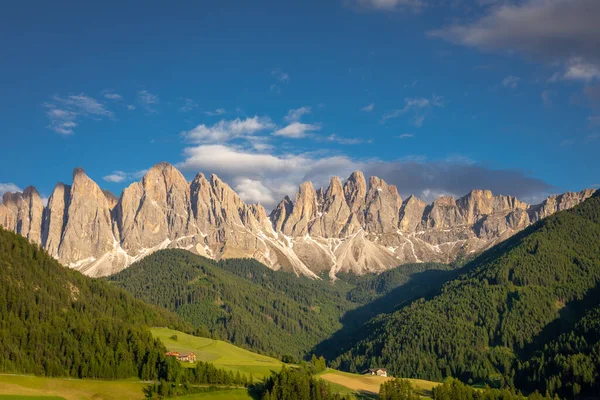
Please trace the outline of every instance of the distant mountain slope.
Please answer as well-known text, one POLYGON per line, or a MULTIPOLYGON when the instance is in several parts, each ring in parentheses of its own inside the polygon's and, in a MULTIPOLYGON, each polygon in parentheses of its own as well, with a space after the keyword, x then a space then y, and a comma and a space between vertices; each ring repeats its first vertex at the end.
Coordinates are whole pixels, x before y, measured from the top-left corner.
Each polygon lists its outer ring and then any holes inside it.
POLYGON ((475 255, 552 213, 572 207, 592 195, 592 189, 549 197, 538 205, 529 205, 511 196, 494 195, 488 190, 473 190, 459 198, 443 196, 428 204, 412 196, 402 200, 396 187, 375 176, 367 177, 357 170, 345 182, 333 176, 327 188, 315 188, 311 182, 302 182, 293 202, 287 195, 268 216, 261 204, 246 204, 233 189, 215 175, 208 178, 199 172, 190 182, 172 165, 162 162, 149 169, 140 182, 134 182, 117 197, 102 189, 79 168, 74 169, 72 185, 58 183, 45 207, 37 190, 30 186, 22 192, 4 194, 0 209, 0 225, 40 244, 62 263, 93 277, 112 275, 160 248, 183 248, 213 259, 252 257, 274 270, 283 269, 314 278, 324 273, 333 278, 338 272, 381 272, 405 263, 434 262, 451 263, 457 259, 475 255))
POLYGON ((356 306, 345 298, 348 286, 341 282, 333 286, 327 281, 298 278, 291 274, 272 271, 254 260, 242 259, 218 262, 181 250, 173 249, 158 251, 117 274, 109 277, 110 281, 144 301, 173 310, 200 330, 229 340, 234 344, 270 354, 281 356, 286 354, 297 358, 303 355, 306 351, 341 327, 339 320, 345 311, 356 306))
POLYGON ((106 282, 95 280, 62 266, 45 252, 22 237, 0 228, 0 372, 32 373, 41 375, 98 378, 118 378, 139 376, 148 379, 157 379, 157 368, 165 348, 151 336, 148 326, 170 326, 189 329, 176 315, 133 299, 130 295, 106 282))
MULTIPOLYGON (((371 366, 386 366, 394 375, 435 380, 448 376, 458 377, 465 381, 485 381, 492 384, 509 384, 514 381, 515 369, 520 356, 526 357, 532 347, 543 348, 554 332, 546 331, 560 320, 562 327, 573 324, 574 305, 594 294, 600 280, 600 196, 596 195, 570 210, 558 213, 541 221, 481 255, 465 267, 467 271, 457 278, 446 283, 434 298, 415 302, 394 313, 374 318, 364 329, 369 334, 350 350, 339 356, 334 364, 346 369, 355 370, 371 366)), ((588 324, 594 333, 589 335, 591 343, 577 345, 583 353, 592 355, 588 358, 588 373, 598 381, 597 331, 588 324)), ((572 354, 573 350, 562 349, 563 353, 572 354)), ((538 375, 538 382, 547 378, 538 375)), ((560 344, 548 344, 558 349, 560 344)), ((561 377, 569 379, 566 371, 561 377)), ((544 369, 549 364, 542 362, 544 369)))

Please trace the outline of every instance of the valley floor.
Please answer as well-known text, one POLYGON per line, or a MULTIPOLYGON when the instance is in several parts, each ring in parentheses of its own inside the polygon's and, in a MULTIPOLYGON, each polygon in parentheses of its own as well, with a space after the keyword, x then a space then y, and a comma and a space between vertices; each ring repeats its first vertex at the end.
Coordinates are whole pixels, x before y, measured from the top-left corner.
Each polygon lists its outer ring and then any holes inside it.
MULTIPOLYGON (((0 374, 0 400, 85 400, 89 399, 100 400, 140 400, 145 399, 142 389, 149 384, 138 380, 114 380, 110 381, 83 379, 50 378, 22 375, 0 374)), ((186 400, 201 399, 220 399, 243 400, 252 399, 246 389, 225 389, 214 392, 202 393, 179 397, 177 398, 186 400)))
MULTIPOLYGON (((91 399, 98 400, 145 399, 143 388, 149 384, 136 379, 106 381, 102 380, 36 377, 27 375, 0 374, 0 400, 76 400, 91 399)), ((261 380, 273 371, 279 371, 284 364, 279 360, 252 352, 223 341, 197 337, 165 328, 152 328, 152 334, 161 340, 170 351, 189 352, 195 353, 197 360, 212 363, 217 367, 252 376, 257 380, 261 380)), ((320 378, 330 383, 334 391, 345 395, 350 394, 359 399, 377 399, 381 384, 390 378, 354 374, 330 369, 320 374, 320 378)), ((244 388, 237 389, 223 388, 221 390, 178 397, 185 400, 202 399, 221 399, 242 400, 253 399, 244 388)), ((432 388, 438 383, 420 380, 410 380, 423 397, 430 397, 432 388)), ((192 367, 196 364, 183 364, 192 367)))
MULTIPOLYGON (((382 383, 393 378, 387 377, 364 375, 360 375, 329 369, 320 375, 321 379, 325 380, 331 383, 336 384, 360 393, 367 394, 378 394, 382 383)), ((431 389, 440 383, 416 379, 409 379, 413 386, 419 391, 421 396, 427 397, 431 397, 431 389)))

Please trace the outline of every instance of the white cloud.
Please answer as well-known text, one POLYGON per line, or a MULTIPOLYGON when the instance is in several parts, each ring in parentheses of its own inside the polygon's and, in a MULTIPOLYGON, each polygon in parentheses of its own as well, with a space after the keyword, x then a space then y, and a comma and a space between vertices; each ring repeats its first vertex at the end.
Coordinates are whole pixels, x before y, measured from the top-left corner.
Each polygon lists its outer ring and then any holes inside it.
POLYGON ((351 3, 352 4, 376 10, 385 11, 410 10, 414 11, 418 11, 425 6, 424 2, 420 0, 352 0, 351 3))
POLYGON ((140 179, 146 174, 148 170, 143 170, 138 171, 129 173, 122 171, 117 170, 108 175, 103 177, 103 180, 113 183, 119 183, 136 179, 140 179))
POLYGON ((131 111, 136 109, 136 106, 131 104, 129 104, 128 106, 127 104, 127 109, 131 111))
POLYGON ((77 119, 83 117, 97 119, 110 118, 114 118, 114 113, 105 107, 106 106, 93 98, 82 93, 77 95, 70 95, 66 97, 53 96, 52 101, 44 104, 46 111, 46 115, 50 121, 48 128, 59 134, 66 135, 70 135, 74 134, 74 128, 78 127, 77 119))
POLYGON ((21 191, 23 190, 13 183, 0 183, 0 199, 5 193, 9 192, 13 193, 18 192, 23 192, 21 191))
POLYGON ((316 131, 320 129, 320 125, 310 124, 306 124, 298 122, 293 122, 283 128, 278 130, 272 134, 276 136, 281 136, 291 138, 302 138, 307 136, 311 132, 316 131))
POLYGON ((331 175, 348 176, 354 169, 359 169, 363 165, 344 156, 334 156, 324 157, 320 154, 313 153, 295 154, 289 153, 277 155, 242 149, 231 146, 214 145, 201 145, 184 149, 184 161, 177 165, 184 171, 215 173, 225 180, 233 183, 233 187, 241 191, 240 196, 245 201, 260 201, 268 209, 272 207, 286 195, 293 196, 299 184, 304 181, 310 180, 318 187, 327 184, 331 175))
POLYGON ((406 114, 413 115, 412 119, 414 126, 421 127, 425 119, 425 115, 430 111, 432 107, 444 107, 444 100, 442 96, 433 95, 431 99, 423 98, 405 98, 405 106, 401 109, 397 109, 383 115, 382 122, 384 122, 390 119, 396 118, 406 114))
POLYGON ((486 15, 470 23, 454 25, 430 32, 431 36, 442 38, 451 42, 484 50, 516 52, 528 58, 534 57, 552 65, 562 65, 565 70, 564 76, 568 79, 580 79, 587 80, 598 76, 598 68, 600 64, 600 53, 597 48, 600 41, 600 1, 594 0, 526 0, 518 2, 508 2, 496 7, 491 7, 486 15))
POLYGON ((154 113, 158 112, 156 106, 160 104, 160 100, 158 95, 153 94, 146 90, 140 90, 137 94, 137 101, 147 112, 154 113))
POLYGON ((286 194, 293 199, 298 186, 302 181, 312 181, 315 188, 327 187, 330 177, 334 175, 347 178, 353 170, 362 170, 366 176, 378 176, 397 186, 404 198, 413 193, 422 197, 429 202, 440 194, 464 195, 475 187, 490 189, 495 193, 514 195, 522 199, 540 199, 556 189, 543 181, 529 177, 518 171, 512 170, 492 170, 475 162, 468 157, 457 155, 450 156, 443 160, 431 161, 421 156, 409 156, 396 161, 384 162, 376 160, 361 161, 352 159, 344 155, 324 156, 324 152, 272 154, 223 145, 200 145, 186 148, 183 153, 184 159, 178 166, 182 171, 195 173, 201 171, 207 174, 215 173, 237 190, 244 201, 251 202, 259 201, 268 209, 273 208, 286 194))
POLYGON ((217 108, 216 110, 212 111, 206 111, 205 114, 211 116, 216 116, 221 115, 226 113, 226 110, 223 108, 217 108))
MULTIPOLYGON (((330 134, 326 139, 327 141, 332 142, 333 142, 345 145, 350 145, 359 144, 364 142, 366 141, 360 138, 347 138, 341 137, 335 134, 330 134)), ((371 140, 368 140, 367 143, 371 143, 371 140)))
POLYGON ((105 99, 116 101, 118 101, 122 100, 122 96, 116 93, 111 89, 106 89, 108 90, 103 91, 103 95, 105 99))
POLYGON ((254 180, 249 178, 242 177, 234 180, 234 188, 238 195, 248 203, 275 204, 277 200, 272 196, 272 191, 265 186, 258 180, 254 180))
POLYGON ((248 137, 265 130, 273 128, 274 125, 268 117, 264 117, 254 116, 255 117, 242 119, 238 118, 231 120, 221 120, 215 124, 210 126, 203 124, 197 126, 193 129, 189 131, 183 132, 183 136, 189 141, 197 143, 214 143, 219 142, 223 143, 236 138, 248 137))
POLYGON ((271 71, 271 75, 278 81, 282 83, 288 83, 290 78, 289 75, 280 69, 274 69, 271 71))
POLYGON ((375 104, 373 103, 370 104, 362 108, 361 107, 361 111, 368 112, 372 112, 374 110, 375 106, 375 104))
POLYGON ((422 127, 425 120, 425 116, 423 115, 418 115, 413 118, 413 125, 420 128, 421 127, 422 127))
POLYGON ((504 87, 512 89, 516 89, 518 86, 520 79, 521 78, 511 75, 509 75, 503 79, 502 84, 504 87))
POLYGON ((415 135, 411 133, 406 133, 399 135, 399 137, 400 139, 413 138, 415 135))
POLYGON ((542 91, 541 96, 542 101, 545 106, 551 106, 553 102, 553 97, 555 96, 555 92, 552 90, 547 89, 547 90, 542 91))
POLYGON ((300 120, 302 116, 306 115, 311 113, 311 107, 305 106, 304 106, 297 109, 293 109, 289 110, 287 114, 284 118, 286 121, 291 122, 295 122, 300 120))
POLYGON ((591 80, 600 78, 600 66, 585 61, 580 58, 574 58, 569 60, 564 77, 565 79, 574 80, 590 81, 591 80))
POLYGON ((198 107, 197 103, 192 99, 188 98, 184 98, 184 104, 180 107, 180 111, 183 112, 189 112, 193 110, 194 108, 198 107))

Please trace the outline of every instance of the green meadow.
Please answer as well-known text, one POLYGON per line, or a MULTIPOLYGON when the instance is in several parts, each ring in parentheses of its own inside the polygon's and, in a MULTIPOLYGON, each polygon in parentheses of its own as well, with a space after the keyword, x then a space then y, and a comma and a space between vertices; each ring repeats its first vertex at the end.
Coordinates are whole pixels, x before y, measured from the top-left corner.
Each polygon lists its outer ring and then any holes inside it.
MULTIPOLYGON (((153 328, 151 330, 154 337, 159 338, 170 351, 177 351, 183 353, 187 353, 191 352, 195 353, 197 361, 211 362, 217 367, 248 375, 252 374, 256 378, 261 379, 271 374, 271 371, 279 371, 284 363, 276 359, 249 351, 238 347, 224 341, 198 337, 165 328, 153 328), (173 335, 177 337, 177 340, 172 339, 173 335)), ((189 366, 194 365, 190 363, 189 366)))

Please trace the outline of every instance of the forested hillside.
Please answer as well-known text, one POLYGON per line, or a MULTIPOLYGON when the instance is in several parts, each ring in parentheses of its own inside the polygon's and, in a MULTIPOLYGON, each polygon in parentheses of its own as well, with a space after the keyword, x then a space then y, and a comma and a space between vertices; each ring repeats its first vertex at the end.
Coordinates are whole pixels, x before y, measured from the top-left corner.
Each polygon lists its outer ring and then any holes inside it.
POLYGON ((280 357, 286 354, 295 358, 303 356, 306 351, 341 327, 340 319, 344 312, 355 306, 346 299, 346 284, 332 285, 326 281, 312 280, 287 273, 273 271, 253 260, 232 260, 219 263, 183 250, 164 250, 147 257, 118 274, 109 278, 111 282, 125 289, 138 298, 174 311, 194 326, 201 333, 229 340, 234 344, 280 357))
POLYGON ((114 378, 137 377, 145 379, 159 379, 165 349, 159 341, 153 339, 147 326, 171 326, 177 329, 190 329, 175 315, 134 299, 122 290, 102 281, 95 280, 62 266, 39 247, 31 244, 25 238, 0 228, 0 371, 4 372, 85 378, 114 378))
POLYGON ((590 302, 600 281, 600 196, 596 195, 575 208, 547 218, 485 253, 464 267, 465 273, 445 284, 434 298, 418 300, 394 313, 374 318, 364 329, 368 334, 350 350, 338 357, 333 365, 354 371, 370 366, 384 366, 391 370, 392 375, 437 380, 451 375, 467 382, 485 382, 495 386, 517 384, 524 389, 534 389, 540 385, 566 395, 597 392, 599 377, 597 314, 593 310, 576 326, 577 315, 580 302, 590 302), (521 361, 521 371, 538 371, 526 382, 515 379, 521 361), (540 349, 530 361, 525 360, 535 348, 540 349), (582 382, 576 385, 567 383, 575 376, 582 382), (570 332, 557 338, 557 334, 570 332))
POLYGON ((294 359, 309 355, 313 351, 319 354, 329 355, 332 335, 335 341, 349 342, 351 334, 374 314, 392 311, 396 305, 420 297, 438 287, 446 276, 418 278, 424 272, 445 274, 450 267, 442 264, 421 264, 404 266, 380 275, 356 276, 344 275, 335 284, 326 279, 314 280, 280 271, 274 271, 251 259, 233 259, 216 262, 183 250, 170 249, 157 252, 108 279, 113 283, 125 289, 141 300, 175 311, 194 326, 199 334, 209 335, 228 340, 235 344, 278 357, 289 356, 294 359), (403 292, 384 301, 395 290, 403 292))

